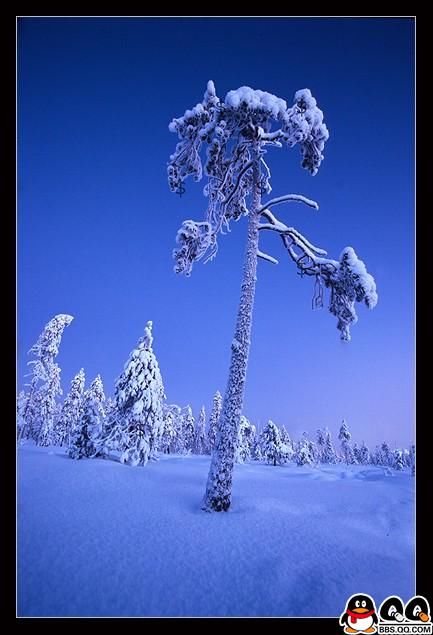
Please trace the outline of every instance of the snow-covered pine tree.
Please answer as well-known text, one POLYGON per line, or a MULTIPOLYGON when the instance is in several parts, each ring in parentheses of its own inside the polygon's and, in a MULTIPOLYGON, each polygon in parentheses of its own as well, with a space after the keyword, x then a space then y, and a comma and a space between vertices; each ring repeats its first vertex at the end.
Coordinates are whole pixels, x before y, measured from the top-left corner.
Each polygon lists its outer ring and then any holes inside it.
POLYGON ((179 427, 177 422, 180 416, 181 408, 175 404, 163 404, 163 430, 160 443, 160 450, 165 453, 169 454, 177 451, 176 447, 179 431, 179 427))
POLYGON ((325 430, 320 428, 316 430, 317 449, 318 455, 318 459, 320 463, 324 463, 323 457, 325 452, 326 441, 325 430))
POLYGON ((314 465, 315 461, 315 458, 312 451, 312 447, 311 443, 308 438, 305 434, 299 443, 297 450, 295 454, 295 461, 298 466, 309 465, 314 465))
POLYGON ((105 397, 102 381, 100 375, 97 375, 83 397, 80 417, 72 432, 69 447, 69 456, 74 459, 89 458, 94 458, 103 454, 102 439, 103 424, 105 417, 104 405, 105 397))
POLYGON ((157 360, 153 350, 152 322, 148 321, 145 329, 144 334, 130 354, 123 371, 117 380, 115 392, 116 409, 114 418, 109 427, 108 440, 104 443, 113 448, 124 449, 120 462, 132 465, 145 465, 150 458, 156 458, 159 440, 163 430, 163 402, 165 398, 163 383, 157 360))
POLYGON ((346 421, 343 418, 338 437, 341 443, 343 457, 347 465, 351 465, 357 463, 353 450, 350 443, 351 435, 346 421))
POLYGON ((334 448, 332 443, 331 434, 329 430, 326 427, 324 431, 325 440, 325 444, 322 456, 321 461, 326 464, 333 464, 337 463, 337 456, 334 448))
POLYGON ((371 461, 370 453, 369 450, 364 441, 363 440, 360 450, 359 455, 359 460, 358 462, 364 465, 368 465, 371 461))
POLYGON ((38 390, 40 399, 39 414, 41 423, 36 443, 41 446, 47 446, 52 445, 54 440, 53 435, 55 425, 57 421, 57 416, 59 413, 57 399, 62 393, 60 382, 60 376, 61 370, 57 364, 53 363, 49 369, 49 374, 46 383, 41 386, 38 390))
POLYGON ((222 408, 222 397, 220 392, 216 390, 213 400, 213 405, 212 410, 210 415, 208 431, 208 443, 209 453, 212 453, 215 443, 218 427, 220 417, 222 408))
POLYGON ((251 456, 252 460, 256 461, 260 461, 264 459, 263 458, 261 448, 261 434, 256 433, 254 439, 251 452, 251 456))
POLYGON ((50 444, 52 429, 57 408, 56 399, 62 393, 60 385, 60 369, 55 362, 64 329, 72 322, 73 317, 65 314, 58 314, 47 323, 37 341, 28 352, 36 357, 27 364, 32 367, 32 378, 30 382, 24 409, 22 415, 23 424, 20 437, 32 436, 36 443, 50 444))
POLYGON ((194 433, 194 453, 198 455, 202 455, 207 453, 206 441, 206 434, 205 430, 206 416, 205 407, 206 406, 202 405, 196 425, 194 433))
POLYGON ((392 467, 393 465, 394 459, 393 454, 387 442, 384 441, 381 445, 380 448, 380 464, 386 467, 392 467))
POLYGON ((184 453, 192 453, 194 450, 195 426, 195 419, 192 412, 190 405, 187 405, 184 410, 182 414, 182 435, 183 441, 184 453))
POLYGON ((282 458, 284 462, 292 460, 294 453, 292 441, 289 434, 286 429, 284 425, 279 428, 281 444, 281 448, 282 458))
POLYGON ((270 419, 262 432, 260 443, 262 457, 266 460, 266 462, 275 466, 284 463, 285 459, 278 428, 270 419))
POLYGON ((245 463, 251 459, 255 429, 247 418, 242 415, 241 417, 237 441, 237 445, 235 455, 235 459, 236 463, 245 463))
POLYGON ((55 444, 61 446, 65 445, 69 446, 74 432, 82 413, 82 403, 84 391, 85 379, 85 374, 83 369, 81 369, 72 380, 70 390, 64 401, 59 418, 56 424, 54 432, 55 444))
POLYGON ((274 205, 292 201, 300 202, 318 210, 318 204, 300 195, 289 194, 261 203, 261 194, 271 192, 269 168, 264 158, 267 148, 300 145, 303 157, 302 164, 312 175, 316 174, 323 158, 322 152, 329 135, 320 110, 309 89, 297 91, 293 106, 288 108, 285 101, 269 93, 244 86, 228 93, 223 101, 217 97, 213 81, 209 81, 202 102, 169 124, 169 129, 180 138, 168 166, 168 180, 171 191, 181 194, 185 191, 183 183, 191 174, 197 182, 202 177, 203 169, 200 153, 204 145, 208 144, 205 172, 208 180, 204 191, 209 200, 205 221, 185 220, 177 235, 178 247, 172 252, 176 261, 175 272, 190 275, 193 263, 206 256, 205 261, 213 258, 218 250, 217 237, 228 229, 230 222, 244 215, 248 216, 247 244, 236 327, 232 343, 229 375, 218 432, 202 507, 208 511, 225 511, 230 507, 234 458, 243 403, 250 342, 258 256, 276 265, 276 259, 259 251, 259 231, 267 230, 279 234, 290 257, 303 275, 315 277, 316 284, 313 303, 316 308, 323 304, 323 287, 331 288, 329 311, 337 317, 342 339, 350 340, 349 328, 356 320, 355 301, 364 301, 370 309, 376 305, 377 297, 374 281, 351 247, 346 248, 338 261, 328 259, 324 250, 315 247, 296 230, 279 221, 271 210, 274 205))
POLYGON ((403 471, 405 467, 404 461, 403 458, 403 453, 401 449, 395 449, 393 453, 393 466, 395 470, 399 471, 403 471))
POLYGON ((356 463, 360 463, 360 449, 357 443, 358 442, 355 442, 352 449, 353 451, 354 458, 356 462, 356 463))

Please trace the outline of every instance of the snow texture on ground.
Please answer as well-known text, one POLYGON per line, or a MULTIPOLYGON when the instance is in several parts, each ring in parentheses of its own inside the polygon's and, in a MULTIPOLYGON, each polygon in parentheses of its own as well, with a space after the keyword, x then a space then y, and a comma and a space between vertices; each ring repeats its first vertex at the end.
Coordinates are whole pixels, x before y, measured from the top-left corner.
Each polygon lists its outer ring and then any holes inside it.
POLYGON ((275 467, 255 462, 235 467, 233 502, 230 512, 209 514, 199 510, 209 468, 209 457, 166 456, 144 467, 129 467, 110 460, 99 459, 74 461, 57 448, 39 448, 27 444, 18 451, 18 576, 17 599, 19 616, 339 616, 349 595, 361 592, 371 594, 378 605, 387 595, 398 595, 406 599, 414 595, 414 480, 407 472, 385 475, 383 468, 337 465, 317 469, 290 465, 275 467))

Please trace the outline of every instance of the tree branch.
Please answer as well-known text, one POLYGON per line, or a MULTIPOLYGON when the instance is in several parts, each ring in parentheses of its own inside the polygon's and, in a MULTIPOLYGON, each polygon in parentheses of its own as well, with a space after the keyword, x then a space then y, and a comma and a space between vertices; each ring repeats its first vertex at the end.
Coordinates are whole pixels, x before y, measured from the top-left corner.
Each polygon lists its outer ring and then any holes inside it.
POLYGON ((277 260, 271 256, 259 250, 257 250, 257 255, 258 257, 270 262, 273 264, 278 264, 278 260, 277 260))
POLYGON ((258 211, 259 214, 270 207, 278 204, 291 201, 304 203, 304 204, 317 210, 319 209, 318 203, 301 195, 293 194, 288 194, 271 200, 262 206, 258 211))

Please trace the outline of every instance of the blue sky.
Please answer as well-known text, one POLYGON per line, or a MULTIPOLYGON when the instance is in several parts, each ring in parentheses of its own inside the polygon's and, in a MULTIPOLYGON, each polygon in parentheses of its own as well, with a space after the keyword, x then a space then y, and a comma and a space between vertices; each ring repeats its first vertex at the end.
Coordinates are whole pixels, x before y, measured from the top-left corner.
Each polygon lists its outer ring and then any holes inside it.
POLYGON ((244 411, 253 422, 262 425, 269 417, 296 436, 326 425, 335 435, 342 418, 346 418, 356 440, 374 444, 386 438, 393 444, 408 444, 413 440, 414 412, 414 24, 412 19, 251 18, 227 19, 20 18, 18 35, 18 382, 22 384, 29 350, 47 321, 57 313, 71 313, 76 319, 65 332, 59 357, 65 393, 74 374, 83 366, 89 382, 100 372, 108 395, 113 393, 115 379, 150 318, 154 323, 154 343, 169 402, 210 407, 215 389, 225 391, 239 292, 246 233, 246 219, 232 225, 232 233, 220 239, 217 259, 208 264, 197 263, 190 278, 174 275, 171 255, 177 230, 185 218, 201 219, 206 206, 201 184, 186 181, 186 194, 180 198, 168 191, 165 165, 176 144, 176 136, 168 132, 168 122, 201 100, 208 79, 214 80, 219 97, 244 84, 276 94, 291 103, 296 89, 309 87, 323 111, 330 134, 320 172, 313 178, 300 167, 300 149, 273 149, 268 153, 274 195, 300 193, 319 201, 319 213, 299 205, 279 207, 279 216, 336 259, 345 245, 352 245, 378 283, 379 302, 374 312, 360 305, 350 344, 340 342, 335 319, 327 310, 311 311, 313 281, 299 278, 276 236, 262 236, 262 248, 280 261, 279 266, 259 262, 252 342, 244 411))

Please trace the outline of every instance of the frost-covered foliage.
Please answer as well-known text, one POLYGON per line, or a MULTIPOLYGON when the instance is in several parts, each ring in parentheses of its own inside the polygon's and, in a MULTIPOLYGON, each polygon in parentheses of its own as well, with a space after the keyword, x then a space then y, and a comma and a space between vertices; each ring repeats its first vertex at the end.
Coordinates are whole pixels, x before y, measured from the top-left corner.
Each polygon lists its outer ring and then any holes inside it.
POLYGON ((336 452, 333 445, 330 431, 325 427, 324 437, 325 435, 325 442, 321 459, 323 463, 330 464, 334 464, 338 461, 336 452))
POLYGON ((206 417, 205 406, 203 405, 200 411, 198 420, 196 424, 194 442, 194 453, 200 455, 207 453, 206 440, 206 434, 205 429, 206 417))
POLYGON ((187 405, 182 414, 182 432, 184 452, 188 453, 194 451, 195 430, 195 419, 193 415, 191 407, 187 405))
POLYGON ((338 438, 340 439, 343 457, 347 465, 358 463, 355 456, 353 449, 350 443, 351 435, 346 421, 343 419, 340 429, 338 438))
POLYGON ((214 396, 213 401, 213 405, 209 420, 208 437, 208 447, 211 453, 214 446, 218 428, 219 420, 221 415, 222 405, 222 398, 221 394, 218 390, 214 396))
POLYGON ((299 443, 298 447, 295 454, 295 461, 298 466, 309 465, 313 465, 315 461, 314 458, 311 442, 307 438, 303 438, 299 443))
POLYGON ((371 460, 370 453, 369 449, 363 441, 359 451, 359 457, 357 457, 358 463, 365 465, 366 465, 370 464, 371 460))
POLYGON ((84 391, 85 379, 84 368, 80 370, 71 382, 71 388, 64 401, 59 418, 56 424, 54 432, 55 444, 61 446, 70 444, 71 439, 82 413, 82 403, 84 391))
POLYGON ((39 397, 39 408, 40 426, 36 438, 36 443, 41 446, 48 446, 53 444, 53 432, 57 416, 59 413, 57 399, 62 393, 60 382, 60 375, 61 371, 58 365, 54 363, 49 367, 49 375, 46 382, 38 389, 39 397))
POLYGON ((175 453, 181 451, 182 439, 182 428, 180 418, 181 408, 175 404, 167 404, 163 403, 163 430, 160 442, 160 450, 165 453, 169 454, 173 452, 175 453))
POLYGON ((89 458, 93 458, 103 454, 102 441, 103 426, 105 415, 104 406, 105 396, 102 381, 99 374, 94 380, 89 388, 85 393, 83 398, 80 418, 72 433, 69 448, 69 456, 74 459, 89 458))
POLYGON ((110 449, 122 450, 121 462, 133 465, 145 465, 150 458, 156 458, 159 441, 163 431, 163 402, 165 398, 163 384, 157 360, 153 351, 152 321, 149 321, 146 326, 144 336, 140 338, 137 347, 133 349, 116 384, 115 395, 116 407, 115 414, 108 426, 108 434, 104 444, 110 449))
POLYGON ((405 464, 403 456, 403 451, 400 449, 396 449, 393 454, 393 466, 397 471, 401 471, 405 469, 405 464))
POLYGON ((260 435, 260 441, 261 455, 266 462, 275 466, 278 464, 280 465, 286 461, 285 450, 281 441, 278 427, 277 427, 270 419, 260 435))
POLYGON ((22 439, 26 428, 25 424, 24 413, 26 408, 28 396, 23 390, 18 393, 17 399, 16 413, 17 431, 17 439, 22 439))
POLYGON ((318 462, 326 464, 334 464, 337 462, 337 458, 332 442, 331 438, 331 434, 327 427, 316 431, 316 435, 317 443, 316 447, 317 457, 318 462))
POLYGON ((32 377, 26 397, 25 404, 22 414, 22 424, 20 434, 20 438, 31 436, 38 445, 50 445, 53 441, 52 436, 56 415, 58 414, 57 399, 62 393, 60 382, 60 369, 54 360, 58 353, 63 331, 73 320, 72 316, 64 314, 58 314, 48 322, 38 339, 29 352, 37 358, 27 364, 32 367, 32 377))
POLYGON ((324 283, 331 288, 331 293, 329 311, 338 318, 337 328, 341 331, 341 339, 347 341, 351 340, 350 326, 356 323, 358 318, 355 309, 355 302, 364 302, 367 307, 371 309, 376 306, 378 298, 374 279, 367 271, 364 263, 357 256, 352 247, 346 247, 343 251, 335 271, 324 283))
MULTIPOLYGON (((171 155, 168 167, 168 181, 171 192, 184 193, 184 180, 190 175, 197 181, 201 179, 204 172, 208 178, 204 191, 209 200, 205 220, 199 223, 189 220, 184 222, 177 236, 178 247, 174 252, 176 273, 190 274, 194 262, 199 260, 208 253, 207 259, 213 258, 217 251, 217 235, 229 228, 230 220, 237 220, 248 213, 246 198, 251 193, 253 184, 251 154, 252 141, 257 141, 261 146, 286 144, 289 148, 299 143, 303 157, 302 166, 312 174, 316 174, 321 162, 324 145, 329 136, 322 114, 308 88, 295 93, 293 106, 288 107, 285 101, 269 93, 244 86, 236 90, 229 91, 223 101, 217 96, 213 82, 209 80, 203 100, 182 116, 171 121, 169 130, 177 134, 179 138, 175 153, 171 155), (207 146, 206 159, 203 170, 201 153, 203 146, 207 146), (273 122, 279 127, 272 131, 273 122)), ((265 168, 260 181, 264 192, 270 193, 269 172, 263 160, 265 168)))
POLYGON ((256 433, 255 428, 246 417, 242 415, 240 419, 240 424, 238 432, 237 443, 235 454, 235 462, 240 463, 245 463, 251 459, 256 433))

